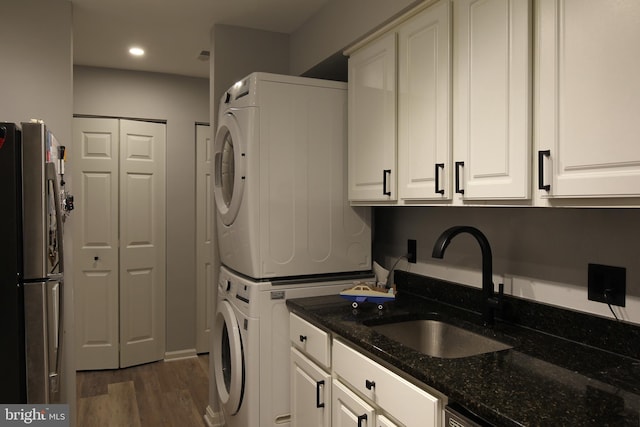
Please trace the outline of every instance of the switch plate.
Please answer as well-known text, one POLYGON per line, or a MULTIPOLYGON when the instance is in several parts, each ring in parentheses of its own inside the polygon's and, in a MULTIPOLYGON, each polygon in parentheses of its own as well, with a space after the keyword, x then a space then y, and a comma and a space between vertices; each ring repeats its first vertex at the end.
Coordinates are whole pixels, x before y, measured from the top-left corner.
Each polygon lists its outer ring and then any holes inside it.
POLYGON ((409 263, 416 263, 417 257, 417 247, 416 249, 417 244, 416 240, 412 239, 408 239, 407 254, 407 259, 409 263))
POLYGON ((589 263, 588 266, 588 299, 591 300, 624 307, 626 294, 626 268, 589 263))

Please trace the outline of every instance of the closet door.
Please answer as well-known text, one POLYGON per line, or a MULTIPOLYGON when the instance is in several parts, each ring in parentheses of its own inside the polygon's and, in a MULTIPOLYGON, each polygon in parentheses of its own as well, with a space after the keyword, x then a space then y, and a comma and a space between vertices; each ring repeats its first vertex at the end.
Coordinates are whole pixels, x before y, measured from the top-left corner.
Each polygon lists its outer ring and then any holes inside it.
POLYGON ((166 266, 165 253, 165 128, 163 124, 136 121, 120 120, 120 339, 121 345, 120 368, 162 359, 165 348, 165 288, 166 266))
POLYGON ((165 341, 165 124, 97 118, 74 118, 73 159, 72 169, 76 204, 71 223, 73 228, 75 267, 76 362, 78 370, 111 369, 154 361, 164 358, 165 341))
POLYGON ((213 199, 213 179, 214 173, 212 128, 208 125, 197 124, 196 129, 196 244, 196 274, 197 286, 196 319, 197 323, 196 334, 196 352, 201 353, 208 353, 210 349, 210 331, 215 313, 215 308, 211 302, 215 300, 213 294, 217 280, 217 247, 215 237, 215 203, 213 199))
POLYGON ((118 279, 118 211, 119 201, 118 182, 119 136, 117 120, 86 118, 75 118, 73 122, 72 173, 75 197, 75 206, 70 223, 73 228, 74 283, 76 346, 76 366, 78 370, 119 368, 119 321, 118 314, 119 298, 118 279))

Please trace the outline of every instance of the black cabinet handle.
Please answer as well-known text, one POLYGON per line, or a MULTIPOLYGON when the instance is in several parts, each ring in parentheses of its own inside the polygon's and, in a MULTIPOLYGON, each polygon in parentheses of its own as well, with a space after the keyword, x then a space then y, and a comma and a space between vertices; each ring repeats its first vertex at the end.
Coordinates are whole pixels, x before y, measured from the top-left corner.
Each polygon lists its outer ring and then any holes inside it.
POLYGON ((320 403, 321 393, 321 388, 324 388, 325 381, 323 380, 316 382, 316 408, 324 408, 325 404, 321 402, 320 403))
POLYGON ((305 342, 307 340, 307 336, 303 335, 299 335, 299 338, 300 342, 305 342))
POLYGON ((457 161, 459 162, 455 162, 455 192, 459 194, 464 194, 464 189, 460 187, 461 178, 460 175, 460 169, 465 166, 463 161, 457 161))
POLYGON ((543 190, 550 191, 550 184, 544 184, 544 164, 543 166, 544 157, 550 157, 550 150, 539 150, 538 153, 538 189, 543 190))
POLYGON ((387 192, 388 183, 387 176, 388 176, 390 181, 391 175, 391 171, 390 169, 386 169, 384 170, 383 171, 383 195, 390 196, 391 196, 391 192, 389 189, 387 192))
POLYGON ((440 175, 439 170, 441 169, 444 171, 445 166, 444 163, 438 163, 436 164, 435 165, 435 193, 442 194, 444 194, 444 189, 440 189, 440 175))
POLYGON ((357 425, 358 427, 362 427, 362 421, 367 421, 367 417, 368 418, 366 414, 365 414, 358 416, 357 421, 358 422, 357 425))
POLYGON ((373 381, 365 380, 365 387, 369 390, 373 390, 371 389, 375 388, 375 381, 373 381))

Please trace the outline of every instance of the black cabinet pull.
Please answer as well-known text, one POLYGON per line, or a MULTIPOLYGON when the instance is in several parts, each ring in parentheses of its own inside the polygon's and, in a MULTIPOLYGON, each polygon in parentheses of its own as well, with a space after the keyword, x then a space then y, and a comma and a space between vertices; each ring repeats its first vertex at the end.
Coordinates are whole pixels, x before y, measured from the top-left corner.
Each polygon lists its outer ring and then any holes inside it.
POLYGON ((438 163, 436 164, 435 165, 435 193, 442 194, 444 194, 444 189, 440 189, 440 175, 439 170, 441 169, 444 171, 445 166, 444 163, 438 163))
POLYGON ((460 187, 461 178, 460 175, 460 169, 465 166, 463 161, 457 161, 459 162, 455 162, 455 192, 459 194, 464 194, 464 189, 460 187))
POLYGON ((300 342, 305 342, 307 340, 307 336, 303 335, 299 335, 299 338, 300 342))
POLYGON ((323 389, 325 382, 326 381, 322 380, 316 382, 316 407, 319 408, 324 408, 325 404, 321 402, 320 403, 321 393, 321 386, 323 389))
POLYGON ((538 153, 538 189, 543 190, 550 191, 550 184, 544 184, 544 164, 543 166, 544 157, 550 157, 550 150, 539 150, 538 153))
POLYGON ((367 421, 367 417, 368 418, 366 414, 365 414, 358 416, 357 421, 358 422, 357 425, 358 427, 362 427, 362 421, 367 421))
POLYGON ((365 387, 369 390, 373 390, 371 389, 375 388, 375 381, 373 381, 365 380, 365 387))
POLYGON ((390 196, 391 196, 391 192, 390 188, 387 192, 388 183, 387 176, 389 177, 389 181, 390 181, 391 175, 391 171, 390 169, 387 169, 383 170, 383 195, 390 196))

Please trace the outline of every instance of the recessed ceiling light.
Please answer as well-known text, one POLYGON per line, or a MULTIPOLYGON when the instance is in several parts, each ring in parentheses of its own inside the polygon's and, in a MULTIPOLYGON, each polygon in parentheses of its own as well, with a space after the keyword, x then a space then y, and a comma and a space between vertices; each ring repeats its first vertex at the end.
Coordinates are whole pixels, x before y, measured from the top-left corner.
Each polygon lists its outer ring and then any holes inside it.
POLYGON ((142 48, 138 47, 132 47, 129 49, 129 53, 134 56, 143 56, 145 52, 142 48))

